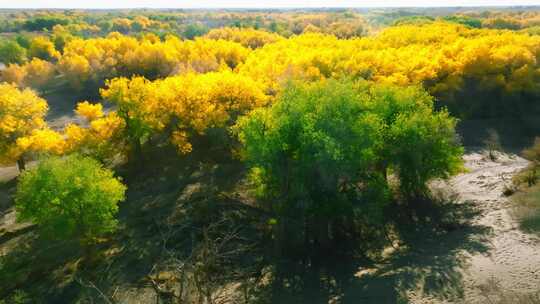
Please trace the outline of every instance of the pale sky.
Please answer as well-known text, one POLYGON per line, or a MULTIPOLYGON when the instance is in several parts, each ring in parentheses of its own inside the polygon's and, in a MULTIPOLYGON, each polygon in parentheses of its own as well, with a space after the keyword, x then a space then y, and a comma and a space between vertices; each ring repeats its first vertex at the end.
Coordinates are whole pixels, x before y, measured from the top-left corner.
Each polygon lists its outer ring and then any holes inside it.
POLYGON ((437 6, 507 6, 530 5, 540 5, 540 0, 356 0, 358 1, 350 0, 275 0, 0 0, 0 8, 268 8, 315 7, 397 7, 426 6, 430 7, 437 6))

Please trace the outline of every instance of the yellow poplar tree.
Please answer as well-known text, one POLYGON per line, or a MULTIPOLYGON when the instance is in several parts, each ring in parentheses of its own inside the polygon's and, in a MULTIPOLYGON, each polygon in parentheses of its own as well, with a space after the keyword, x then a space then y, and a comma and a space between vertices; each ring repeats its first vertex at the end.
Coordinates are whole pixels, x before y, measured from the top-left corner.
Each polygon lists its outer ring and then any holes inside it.
POLYGON ((21 170, 25 170, 25 157, 32 152, 46 152, 61 153, 63 148, 63 139, 58 133, 47 128, 44 118, 48 108, 47 102, 41 98, 33 91, 29 89, 20 90, 13 84, 2 83, 0 86, 0 164, 11 164, 16 162, 21 170))

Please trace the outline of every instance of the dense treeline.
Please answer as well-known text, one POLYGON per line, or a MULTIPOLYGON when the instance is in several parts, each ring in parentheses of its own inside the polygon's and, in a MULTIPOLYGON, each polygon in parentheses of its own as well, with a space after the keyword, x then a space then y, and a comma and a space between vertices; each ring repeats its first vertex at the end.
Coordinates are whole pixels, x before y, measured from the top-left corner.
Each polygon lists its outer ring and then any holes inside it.
POLYGON ((391 27, 372 37, 353 39, 343 39, 320 33, 307 33, 287 39, 268 32, 249 29, 226 28, 212 31, 202 38, 192 40, 181 40, 171 35, 163 39, 151 34, 138 38, 113 33, 104 38, 81 39, 74 38, 66 42, 62 52, 58 52, 51 41, 40 37, 32 39, 27 54, 33 59, 21 65, 23 60, 16 47, 7 46, 11 63, 2 73, 2 79, 7 82, 39 88, 51 82, 56 74, 63 76, 73 89, 94 92, 108 79, 120 76, 142 75, 151 80, 188 72, 202 73, 227 68, 262 83, 268 93, 274 94, 283 80, 291 77, 309 80, 344 76, 402 85, 421 84, 438 99, 438 106, 448 106, 453 114, 465 117, 497 117, 503 115, 519 116, 525 112, 534 113, 539 107, 531 101, 536 99, 540 91, 538 65, 540 38, 534 35, 503 30, 481 30, 450 22, 430 22, 423 24, 407 24, 391 27))
POLYGON ((538 79, 539 37, 505 31, 470 29, 464 26, 445 23, 429 23, 424 25, 407 25, 392 27, 373 37, 353 40, 341 40, 332 36, 320 35, 302 35, 269 45, 253 52, 239 69, 240 73, 245 73, 260 80, 270 88, 275 89, 286 75, 306 79, 318 79, 344 75, 403 85, 414 84, 421 84, 439 99, 440 103, 449 107, 456 115, 471 116, 518 114, 537 109, 537 104, 531 103, 539 94, 538 79), (299 52, 304 55, 296 56, 299 52))
MULTIPOLYGON (((540 70, 538 64, 540 56, 540 37, 504 30, 475 29, 459 24, 443 22, 431 22, 420 25, 407 24, 391 27, 372 37, 352 39, 342 39, 322 33, 309 33, 287 38, 259 30, 226 28, 210 32, 206 37, 186 41, 170 35, 163 40, 152 34, 137 38, 116 33, 100 38, 83 39, 75 38, 66 43, 62 52, 57 51, 51 41, 42 37, 31 39, 28 50, 33 59, 21 65, 14 63, 7 66, 1 74, 3 80, 14 85, 5 85, 5 104, 12 104, 16 112, 18 98, 9 98, 16 86, 40 89, 64 78, 71 90, 84 91, 94 97, 101 86, 101 97, 117 105, 117 111, 86 116, 89 126, 68 125, 64 130, 52 131, 41 122, 37 126, 17 127, 9 125, 13 118, 4 123, 13 135, 8 136, 12 145, 18 141, 18 148, 5 148, 4 159, 22 160, 26 150, 50 152, 74 149, 78 144, 100 146, 99 159, 105 159, 111 138, 127 138, 127 142, 113 144, 117 151, 126 146, 125 155, 137 155, 141 145, 156 133, 165 132, 180 151, 190 151, 189 136, 202 134, 208 129, 230 125, 237 116, 274 100, 288 79, 307 81, 347 77, 352 79, 403 86, 420 85, 437 98, 436 107, 447 106, 453 114, 464 117, 499 117, 512 115, 517 117, 537 113, 539 109, 535 101, 540 94, 540 70)), ((43 113, 28 113, 29 117, 44 117, 43 113)), ((79 114, 85 109, 79 105, 79 114)))
POLYGON ((308 28, 315 28, 342 38, 365 34, 367 30, 407 22, 420 22, 429 20, 442 19, 475 27, 518 30, 540 26, 538 12, 532 8, 519 10, 502 8, 489 10, 444 8, 427 10, 410 8, 412 9, 386 9, 356 10, 352 9, 316 10, 303 9, 294 10, 244 11, 216 10, 210 14, 195 10, 130 10, 103 12, 69 11, 42 11, 38 10, 29 12, 11 11, 0 12, 0 32, 43 31, 51 31, 56 26, 61 26, 74 35, 92 36, 106 34, 115 31, 134 34, 142 32, 167 33, 174 33, 190 39, 194 37, 203 35, 211 29, 225 27, 252 28, 270 31, 286 37, 304 32, 308 28))

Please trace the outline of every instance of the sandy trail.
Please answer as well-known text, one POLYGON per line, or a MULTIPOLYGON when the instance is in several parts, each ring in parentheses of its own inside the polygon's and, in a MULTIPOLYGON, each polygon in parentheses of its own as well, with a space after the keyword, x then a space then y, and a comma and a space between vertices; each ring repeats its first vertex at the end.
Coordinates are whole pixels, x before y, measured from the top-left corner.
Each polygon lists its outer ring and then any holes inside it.
POLYGON ((478 212, 476 216, 472 218, 470 224, 487 228, 489 232, 482 241, 488 248, 483 252, 472 252, 462 248, 458 254, 465 262, 461 270, 462 292, 462 298, 446 300, 424 298, 410 299, 412 303, 485 303, 486 299, 478 287, 491 279, 499 282, 499 286, 504 290, 524 293, 537 292, 540 288, 540 240, 536 236, 522 232, 512 214, 512 203, 502 195, 505 184, 510 182, 513 175, 520 171, 527 165, 527 161, 515 155, 500 154, 495 163, 480 153, 470 153, 464 156, 465 164, 469 171, 452 178, 449 183, 453 190, 458 194, 458 198, 461 203, 470 203, 478 212))

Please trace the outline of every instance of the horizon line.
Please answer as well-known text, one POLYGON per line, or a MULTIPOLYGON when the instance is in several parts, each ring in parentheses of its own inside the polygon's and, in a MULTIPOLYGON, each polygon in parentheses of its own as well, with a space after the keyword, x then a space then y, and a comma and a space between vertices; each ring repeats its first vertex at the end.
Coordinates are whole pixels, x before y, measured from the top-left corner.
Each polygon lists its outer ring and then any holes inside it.
POLYGON ((233 9, 244 10, 254 10, 261 9, 259 10, 272 9, 277 10, 282 9, 286 10, 297 9, 348 9, 371 8, 509 8, 532 7, 536 7, 540 8, 540 3, 538 4, 521 4, 505 5, 501 4, 481 5, 459 5, 429 6, 391 6, 393 5, 385 6, 368 5, 364 6, 300 6, 296 7, 292 6, 288 6, 274 7, 270 6, 264 7, 265 6, 243 7, 237 6, 223 7, 213 7, 211 6, 205 7, 147 7, 143 6, 139 7, 112 7, 108 8, 92 7, 21 7, 0 7, 0 10, 14 10, 31 9, 35 10, 40 9, 71 9, 94 10, 112 10, 129 9, 140 10, 144 9, 153 10, 172 10, 176 9, 189 10, 218 10, 222 9, 229 10, 233 9))

